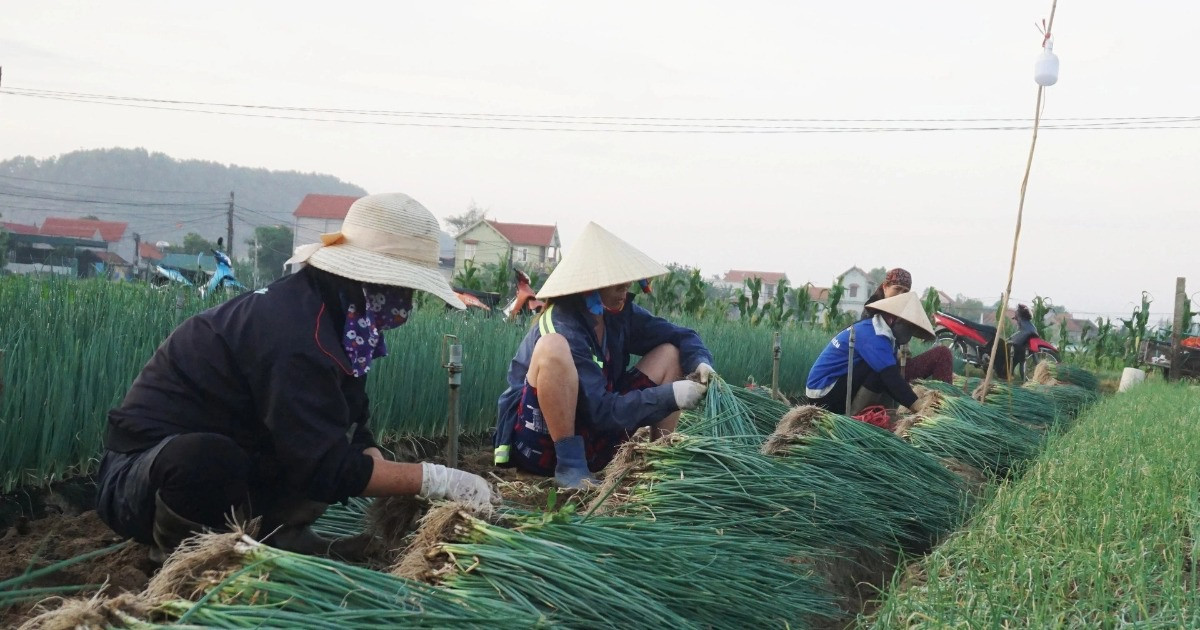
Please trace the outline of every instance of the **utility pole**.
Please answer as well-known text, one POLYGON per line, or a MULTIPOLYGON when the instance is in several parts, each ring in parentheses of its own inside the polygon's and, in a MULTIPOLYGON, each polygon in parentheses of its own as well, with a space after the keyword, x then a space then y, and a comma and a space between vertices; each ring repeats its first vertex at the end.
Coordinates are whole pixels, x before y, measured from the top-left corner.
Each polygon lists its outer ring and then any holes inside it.
POLYGON ((1184 305, 1187 298, 1184 277, 1177 277, 1175 297, 1175 303, 1170 350, 1171 354, 1168 377, 1169 381, 1178 381, 1182 370, 1182 354, 1180 350, 1180 342, 1184 333, 1183 328, 1185 324, 1184 319, 1184 305))
POLYGON ((234 258, 233 223, 234 210, 235 204, 234 197, 234 193, 232 190, 230 193, 227 217, 227 231, 226 240, 228 248, 228 252, 231 262, 234 258))

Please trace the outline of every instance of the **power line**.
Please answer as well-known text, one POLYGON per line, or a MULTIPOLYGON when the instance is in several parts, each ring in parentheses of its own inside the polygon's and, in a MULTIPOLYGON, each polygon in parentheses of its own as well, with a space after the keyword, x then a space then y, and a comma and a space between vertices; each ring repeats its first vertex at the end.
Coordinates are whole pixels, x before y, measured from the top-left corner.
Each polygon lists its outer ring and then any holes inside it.
MULTIPOLYGON (((961 125, 884 127, 804 126, 771 126, 655 123, 646 125, 630 122, 609 126, 614 123, 589 120, 583 117, 550 121, 544 120, 508 118, 499 115, 486 119, 452 114, 459 123, 421 122, 336 118, 199 109, 191 106, 309 112, 339 112, 315 108, 292 108, 277 106, 230 104, 102 95, 86 95, 76 96, 72 93, 43 91, 20 91, 0 88, 0 93, 34 98, 145 109, 257 118, 366 125, 513 131, 542 131, 596 133, 728 134, 886 133, 938 132, 959 131, 1012 131, 1029 129, 1030 125, 961 125), (514 122, 527 124, 464 124, 468 122, 514 122), (549 123, 553 126, 532 126, 532 123, 549 123), (158 105, 145 103, 167 103, 171 105, 158 105)), ((1041 129, 1060 130, 1171 130, 1200 128, 1200 122, 1200 116, 1180 116, 1176 117, 1139 117, 1092 119, 1076 118, 1060 120, 1082 120, 1091 122, 1042 125, 1041 129)), ((354 115, 400 115, 372 113, 368 110, 339 110, 354 115)), ((980 119, 941 119, 957 123, 980 119)), ((833 119, 824 119, 821 123, 832 123, 833 119)), ((437 118, 437 115, 426 115, 422 118, 437 118)), ((992 119, 998 121, 1021 119, 992 119)))
MULTIPOLYGON (((976 117, 972 118, 796 118, 732 117, 677 117, 590 115, 529 114, 383 110, 309 107, 182 100, 22 88, 7 88, 0 91, 21 95, 45 95, 178 105, 187 105, 303 112, 427 118, 473 119, 542 122, 550 120, 571 121, 644 121, 667 122, 778 122, 833 123, 856 122, 862 123, 897 122, 1025 122, 1027 118, 976 117)), ((1196 116, 1124 116, 1120 117, 1072 117, 1046 118, 1042 120, 1067 121, 1150 121, 1171 122, 1183 119, 1196 119, 1196 116)))
POLYGON ((34 182, 63 186, 68 186, 99 189, 129 192, 157 193, 172 194, 217 194, 212 191, 188 191, 172 190, 150 189, 128 188, 96 185, 84 184, 55 180, 49 180, 11 175, 0 174, 0 178, 34 182))

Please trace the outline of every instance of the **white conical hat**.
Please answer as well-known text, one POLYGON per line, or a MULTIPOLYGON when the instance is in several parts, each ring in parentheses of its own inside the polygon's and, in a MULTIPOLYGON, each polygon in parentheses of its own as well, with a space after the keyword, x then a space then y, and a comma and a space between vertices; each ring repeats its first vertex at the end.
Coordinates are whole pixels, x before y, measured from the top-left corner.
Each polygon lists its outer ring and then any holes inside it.
POLYGON ((537 294, 537 299, 546 299, 584 292, 666 274, 669 270, 648 256, 595 223, 589 223, 581 235, 551 274, 537 294))
POLYGON ((911 291, 888 298, 882 299, 867 305, 865 308, 875 311, 894 315, 910 323, 915 327, 913 333, 917 336, 930 341, 934 338, 933 327, 916 294, 911 291))
POLYGON ((403 193, 386 193, 366 196, 355 201, 350 207, 339 232, 320 235, 321 242, 296 247, 293 257, 284 264, 305 263, 333 274, 366 283, 406 287, 431 293, 455 308, 466 308, 439 270, 438 239, 440 232, 436 218, 421 204, 403 193))

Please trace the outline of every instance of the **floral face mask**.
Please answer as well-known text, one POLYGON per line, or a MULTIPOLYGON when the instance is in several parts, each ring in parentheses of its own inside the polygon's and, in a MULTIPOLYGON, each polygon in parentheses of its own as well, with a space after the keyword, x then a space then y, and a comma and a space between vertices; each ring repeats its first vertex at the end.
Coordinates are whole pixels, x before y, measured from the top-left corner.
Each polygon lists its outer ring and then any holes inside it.
POLYGON ((367 373, 373 359, 388 355, 382 332, 406 323, 412 308, 413 290, 409 288, 363 284, 365 310, 361 312, 354 303, 348 307, 343 338, 343 347, 350 362, 353 374, 359 378, 367 373))

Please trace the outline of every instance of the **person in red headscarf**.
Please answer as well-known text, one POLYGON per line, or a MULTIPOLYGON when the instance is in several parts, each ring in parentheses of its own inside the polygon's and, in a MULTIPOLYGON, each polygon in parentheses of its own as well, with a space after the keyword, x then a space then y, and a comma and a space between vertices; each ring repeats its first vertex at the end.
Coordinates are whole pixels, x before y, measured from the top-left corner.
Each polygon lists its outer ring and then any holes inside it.
MULTIPOLYGON (((907 360, 904 372, 905 379, 909 382, 920 379, 932 379, 950 383, 953 377, 953 357, 949 349, 943 346, 937 345, 927 351, 907 360)), ((868 299, 864 307, 879 300, 910 292, 912 287, 912 275, 904 268, 892 268, 887 271, 884 280, 868 299)), ((869 319, 874 314, 865 308, 860 319, 869 319)), ((902 352, 908 351, 906 347, 902 352)))

